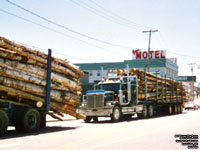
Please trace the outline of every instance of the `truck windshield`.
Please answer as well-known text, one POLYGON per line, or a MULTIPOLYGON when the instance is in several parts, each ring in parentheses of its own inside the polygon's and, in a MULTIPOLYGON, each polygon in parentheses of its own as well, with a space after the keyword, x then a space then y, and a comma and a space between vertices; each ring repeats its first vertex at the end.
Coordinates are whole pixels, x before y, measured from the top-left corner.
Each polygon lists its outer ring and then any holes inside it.
POLYGON ((110 84, 101 84, 98 86, 99 90, 112 91, 114 91, 114 93, 118 93, 120 87, 120 83, 114 83, 110 84))

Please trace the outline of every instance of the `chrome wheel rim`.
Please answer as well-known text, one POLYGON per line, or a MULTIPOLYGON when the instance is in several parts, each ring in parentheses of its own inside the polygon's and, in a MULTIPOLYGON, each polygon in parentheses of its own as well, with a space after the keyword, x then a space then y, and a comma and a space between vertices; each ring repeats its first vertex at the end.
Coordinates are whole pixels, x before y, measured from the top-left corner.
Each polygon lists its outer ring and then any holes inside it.
POLYGON ((115 109, 114 114, 115 119, 119 119, 120 115, 120 113, 119 109, 115 109))

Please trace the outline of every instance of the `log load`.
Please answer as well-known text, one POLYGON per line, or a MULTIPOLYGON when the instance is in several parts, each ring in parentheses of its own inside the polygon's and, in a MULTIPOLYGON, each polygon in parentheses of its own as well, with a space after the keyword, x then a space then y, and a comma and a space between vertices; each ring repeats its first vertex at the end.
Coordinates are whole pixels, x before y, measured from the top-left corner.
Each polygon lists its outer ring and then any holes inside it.
MULTIPOLYGON (((137 76, 138 80, 138 86, 139 84, 138 91, 138 100, 148 100, 157 101, 157 103, 163 103, 180 102, 184 102, 188 100, 187 94, 188 95, 187 90, 186 92, 185 87, 182 83, 172 79, 166 78, 161 77, 161 76, 146 72, 139 69, 133 68, 132 67, 129 71, 129 75, 133 75, 137 76), (145 80, 146 77, 146 82, 145 80), (146 91, 146 95, 145 93, 146 91)), ((127 71, 125 70, 119 70, 118 72, 118 76, 119 75, 127 76, 127 71)))
MULTIPOLYGON (((11 41, 3 37, 0 37, 0 102, 8 102, 12 103, 16 105, 20 105, 30 107, 35 107, 39 103, 44 105, 45 101, 46 93, 47 62, 48 55, 42 52, 28 48, 24 46, 11 41)), ((81 88, 80 79, 83 75, 83 72, 76 66, 69 63, 68 61, 53 57, 51 67, 52 67, 51 80, 51 95, 50 93, 51 102, 50 104, 52 112, 49 112, 50 115, 55 118, 60 118, 57 116, 63 116, 63 113, 71 115, 77 118, 83 117, 76 113, 75 109, 78 105, 81 94, 81 88)))

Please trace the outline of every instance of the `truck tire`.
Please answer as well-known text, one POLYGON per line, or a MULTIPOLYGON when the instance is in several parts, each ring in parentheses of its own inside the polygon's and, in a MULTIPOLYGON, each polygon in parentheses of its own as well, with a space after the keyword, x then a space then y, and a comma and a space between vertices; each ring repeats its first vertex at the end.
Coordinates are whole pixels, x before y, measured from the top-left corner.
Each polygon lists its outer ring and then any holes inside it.
POLYGON ((41 118, 40 114, 38 110, 34 108, 30 108, 26 110, 22 112, 21 111, 22 117, 18 118, 19 120, 19 121, 16 125, 16 127, 15 125, 17 131, 21 131, 30 133, 31 132, 35 132, 39 131, 40 126, 41 122, 41 118))
POLYGON ((149 105, 148 110, 148 117, 151 118, 154 116, 154 109, 153 105, 149 105))
POLYGON ((178 105, 180 106, 180 113, 184 112, 183 111, 183 107, 182 104, 178 105))
POLYGON ((9 124, 9 120, 8 116, 6 112, 2 110, 0 110, 0 136, 5 135, 9 124))
POLYGON ((173 114, 177 114, 178 112, 178 110, 177 105, 174 105, 173 108, 173 114))
POLYGON ((143 119, 143 118, 147 118, 148 116, 148 110, 146 104, 145 106, 144 104, 142 113, 138 113, 137 116, 138 114, 138 118, 143 119))
POLYGON ((172 105, 169 105, 168 108, 167 114, 170 115, 172 115, 172 105))
POLYGON ((113 113, 111 115, 111 120, 114 122, 119 122, 121 118, 121 110, 119 106, 115 106, 113 109, 113 113))
POLYGON ((98 117, 96 115, 94 118, 93 116, 93 121, 97 123, 98 121, 98 117))
POLYGON ((87 123, 89 123, 91 121, 92 117, 88 116, 87 115, 84 121, 87 123))
POLYGON ((181 113, 181 107, 178 103, 177 108, 177 112, 178 114, 181 113))

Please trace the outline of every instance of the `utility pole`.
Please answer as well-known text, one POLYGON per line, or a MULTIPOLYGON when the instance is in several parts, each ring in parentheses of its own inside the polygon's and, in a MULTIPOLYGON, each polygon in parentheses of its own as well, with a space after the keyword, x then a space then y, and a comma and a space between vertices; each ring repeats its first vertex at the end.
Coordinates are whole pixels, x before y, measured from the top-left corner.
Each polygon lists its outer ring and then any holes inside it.
POLYGON ((158 32, 158 30, 150 30, 148 31, 143 31, 143 33, 149 33, 149 37, 148 50, 148 57, 147 68, 147 72, 149 72, 150 62, 150 51, 151 37, 151 33, 154 32, 158 32))
POLYGON ((194 86, 193 73, 193 65, 197 64, 195 63, 191 63, 187 65, 191 65, 191 69, 192 77, 192 100, 194 100, 194 86))

